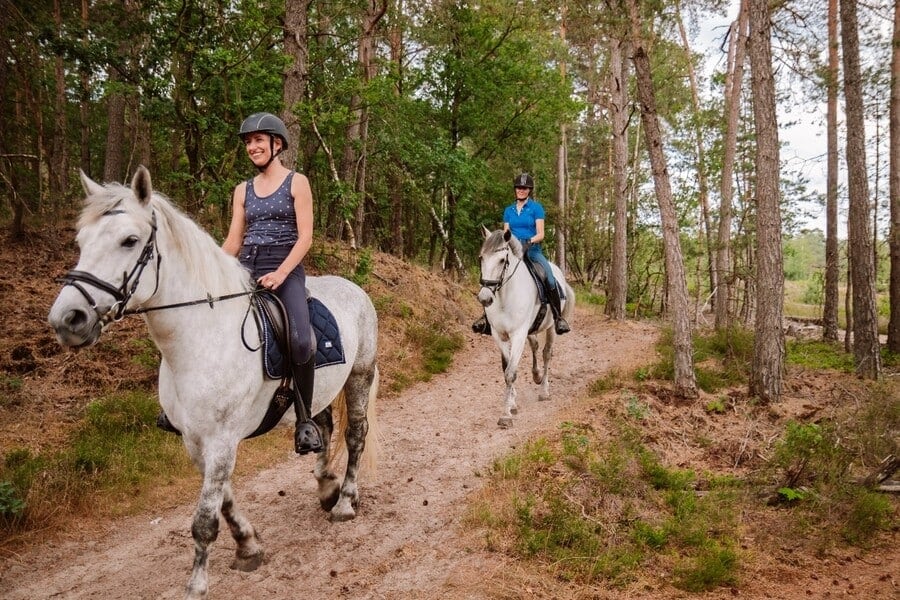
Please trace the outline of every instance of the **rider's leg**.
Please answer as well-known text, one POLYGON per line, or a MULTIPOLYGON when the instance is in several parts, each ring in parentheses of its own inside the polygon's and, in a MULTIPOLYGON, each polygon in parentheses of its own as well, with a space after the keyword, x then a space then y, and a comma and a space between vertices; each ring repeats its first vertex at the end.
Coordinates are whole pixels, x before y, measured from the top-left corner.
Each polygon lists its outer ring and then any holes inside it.
POLYGON ((555 332, 560 335, 570 331, 570 327, 566 320, 561 314, 561 301, 556 280, 549 262, 541 251, 540 246, 536 244, 529 249, 528 256, 533 262, 538 262, 542 264, 545 274, 546 287, 547 295, 553 316, 554 320, 555 332))
POLYGON ((486 335, 491 335, 491 329, 490 324, 486 317, 486 314, 483 313, 481 317, 477 321, 473 323, 472 328, 473 332, 486 335))
POLYGON ((294 405, 296 418, 295 437, 295 451, 302 455, 311 452, 321 452, 324 448, 323 436, 318 426, 311 418, 311 412, 315 372, 315 353, 313 352, 309 359, 301 365, 292 365, 293 376, 296 393, 294 405))
POLYGON ((294 405, 296 417, 295 434, 295 451, 301 455, 311 452, 321 452, 324 448, 322 433, 312 418, 312 403, 315 375, 315 337, 312 332, 308 304, 306 300, 305 275, 300 265, 276 291, 287 309, 291 323, 291 339, 292 371, 296 396, 294 405))
MULTIPOLYGON (((308 304, 306 298, 305 271, 301 263, 295 268, 275 292, 284 305, 290 321, 292 370, 296 395, 294 406, 297 419, 295 427, 295 449, 298 454, 305 454, 309 452, 321 452, 324 448, 322 433, 311 417, 315 372, 315 338, 312 334, 308 304)), ((242 263, 250 269, 254 279, 277 269, 290 250, 290 246, 262 246, 251 256, 244 256, 243 248, 240 257, 242 263)))

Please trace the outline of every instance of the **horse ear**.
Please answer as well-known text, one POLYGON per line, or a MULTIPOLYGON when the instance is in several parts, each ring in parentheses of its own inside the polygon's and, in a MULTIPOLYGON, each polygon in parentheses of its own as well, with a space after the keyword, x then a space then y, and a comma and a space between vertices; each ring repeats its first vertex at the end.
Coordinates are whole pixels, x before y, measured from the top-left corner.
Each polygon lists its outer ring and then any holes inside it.
POLYGON ((511 229, 510 231, 509 229, 505 231, 503 236, 504 240, 504 241, 509 242, 512 236, 511 229))
POLYGON ((491 232, 487 227, 482 224, 482 232, 485 239, 491 234, 491 232))
POLYGON ((86 175, 83 170, 79 169, 80 179, 86 196, 98 195, 104 191, 103 186, 95 182, 86 175))
POLYGON ((152 195, 152 186, 150 174, 146 167, 140 165, 135 173, 133 177, 131 186, 134 194, 141 204, 145 205, 149 202, 152 195))

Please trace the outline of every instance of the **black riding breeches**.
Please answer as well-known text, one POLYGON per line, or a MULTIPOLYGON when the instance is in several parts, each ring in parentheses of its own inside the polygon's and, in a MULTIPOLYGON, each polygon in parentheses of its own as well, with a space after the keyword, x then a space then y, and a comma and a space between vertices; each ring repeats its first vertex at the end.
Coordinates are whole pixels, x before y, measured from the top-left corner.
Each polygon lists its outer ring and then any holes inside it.
MULTIPOLYGON (((290 321, 292 363, 299 365, 306 363, 312 355, 314 351, 306 292, 304 267, 301 263, 289 275, 282 284, 274 291, 286 308, 290 321)), ((293 246, 259 245, 257 246, 243 246, 239 253, 239 260, 244 267, 250 270, 255 281, 266 274, 277 270, 291 250, 293 246)))

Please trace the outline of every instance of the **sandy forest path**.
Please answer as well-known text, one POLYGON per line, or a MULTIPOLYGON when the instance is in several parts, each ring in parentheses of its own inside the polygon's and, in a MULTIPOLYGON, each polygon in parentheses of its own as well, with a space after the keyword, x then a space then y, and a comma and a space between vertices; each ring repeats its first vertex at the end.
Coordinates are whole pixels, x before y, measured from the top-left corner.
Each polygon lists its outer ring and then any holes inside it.
MULTIPOLYGON (((379 403, 378 420, 382 436, 377 475, 361 478, 358 518, 348 523, 330 523, 318 506, 312 474, 313 459, 292 457, 281 465, 235 482, 236 501, 261 534, 268 561, 255 572, 245 573, 229 569, 235 546, 224 524, 210 557, 210 599, 259 598, 362 599, 461 598, 487 597, 483 577, 500 567, 499 560, 472 547, 460 525, 468 495, 478 488, 492 462, 543 430, 555 427, 571 400, 584 396, 588 385, 612 369, 625 372, 652 359, 656 328, 636 322, 611 323, 594 310, 578 308, 571 334, 557 338, 551 372, 551 402, 537 402, 538 387, 530 381, 530 353, 520 363, 518 383, 520 409, 513 428, 501 431, 495 424, 501 413, 503 389, 499 352, 491 338, 469 335, 449 372, 406 390, 400 397, 379 403)), ((188 497, 174 509, 109 522, 103 533, 73 534, 61 541, 35 547, 0 566, 0 597, 12 600, 64 599, 181 598, 194 554, 189 525, 197 497, 188 497)))

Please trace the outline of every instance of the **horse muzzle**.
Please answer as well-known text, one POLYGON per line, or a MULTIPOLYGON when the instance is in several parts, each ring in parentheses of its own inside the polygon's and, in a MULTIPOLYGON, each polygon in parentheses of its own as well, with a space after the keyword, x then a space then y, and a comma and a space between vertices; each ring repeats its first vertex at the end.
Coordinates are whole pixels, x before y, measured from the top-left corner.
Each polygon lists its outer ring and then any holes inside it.
POLYGON ((492 291, 486 287, 482 287, 478 293, 477 297, 482 306, 486 308, 492 304, 494 299, 494 295, 492 291))
POLYGON ((64 347, 76 349, 92 345, 98 340, 102 331, 102 322, 96 310, 58 306, 58 302, 51 309, 48 319, 49 323, 56 333, 57 341, 64 347))

